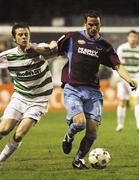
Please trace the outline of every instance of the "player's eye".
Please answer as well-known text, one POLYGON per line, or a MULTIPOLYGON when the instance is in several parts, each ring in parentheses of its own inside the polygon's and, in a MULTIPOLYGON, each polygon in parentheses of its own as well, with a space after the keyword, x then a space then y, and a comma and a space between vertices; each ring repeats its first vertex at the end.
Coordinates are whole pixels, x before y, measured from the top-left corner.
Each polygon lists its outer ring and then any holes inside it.
POLYGON ((27 37, 28 37, 28 33, 23 34, 27 37))
POLYGON ((93 27, 94 26, 98 26, 99 24, 100 23, 95 23, 91 24, 93 23, 88 23, 89 26, 93 27))
POLYGON ((20 33, 17 35, 21 37, 24 36, 28 37, 28 33, 20 33))

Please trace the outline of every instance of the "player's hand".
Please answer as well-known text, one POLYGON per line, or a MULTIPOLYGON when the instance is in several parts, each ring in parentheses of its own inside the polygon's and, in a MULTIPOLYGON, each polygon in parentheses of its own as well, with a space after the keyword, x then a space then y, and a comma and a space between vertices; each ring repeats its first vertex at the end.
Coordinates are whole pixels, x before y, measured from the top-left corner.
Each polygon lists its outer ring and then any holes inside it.
POLYGON ((49 48, 52 49, 58 49, 58 46, 56 41, 51 41, 49 44, 49 48))
POLYGON ((131 87, 131 89, 132 91, 137 89, 137 82, 135 80, 131 80, 129 83, 129 84, 131 87))

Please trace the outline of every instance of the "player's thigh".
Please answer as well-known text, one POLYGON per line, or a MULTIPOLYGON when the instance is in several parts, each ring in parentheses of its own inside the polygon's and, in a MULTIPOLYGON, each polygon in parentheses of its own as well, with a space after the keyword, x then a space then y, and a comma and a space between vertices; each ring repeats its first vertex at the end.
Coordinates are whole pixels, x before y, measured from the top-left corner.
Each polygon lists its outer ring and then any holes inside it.
POLYGON ((83 107, 83 103, 81 99, 80 94, 77 89, 69 85, 65 85, 67 86, 64 89, 64 102, 67 112, 67 123, 69 124, 73 123, 72 122, 74 118, 74 122, 80 121, 84 121, 85 119, 83 107))
POLYGON ((135 104, 139 104, 139 80, 137 80, 138 86, 136 90, 131 92, 131 96, 133 96, 135 100, 135 104))
POLYGON ((129 98, 129 96, 131 92, 129 85, 125 82, 122 81, 118 83, 117 86, 117 97, 121 100, 125 100, 123 99, 128 100, 129 98))
POLYGON ((129 100, 125 99, 119 99, 118 102, 119 105, 123 107, 127 107, 129 102, 129 100))
POLYGON ((80 113, 74 116, 72 119, 74 123, 86 123, 86 118, 84 113, 82 113, 84 112, 80 113))
POLYGON ((135 97, 135 104, 138 104, 139 106, 139 96, 135 97))
POLYGON ((17 121, 13 119, 5 119, 1 121, 0 124, 0 132, 6 135, 8 133, 16 126, 17 121))
POLYGON ((28 118, 24 119, 23 119, 18 126, 16 130, 16 135, 23 136, 35 125, 36 121, 32 119, 28 118))
POLYGON ((86 124, 86 132, 90 134, 97 134, 99 126, 100 125, 98 121, 91 119, 87 119, 86 124))
POLYGON ((0 128, 0 132, 5 132, 6 134, 6 131, 9 132, 15 127, 18 121, 20 121, 21 117, 22 117, 22 113, 17 110, 14 108, 13 109, 14 105, 11 101, 10 103, 6 108, 4 112, 2 117, 1 118, 0 128))
POLYGON ((84 111, 86 119, 93 119, 99 123, 100 125, 101 123, 102 115, 103 103, 103 99, 96 99, 94 102, 94 98, 93 98, 89 100, 85 103, 84 107, 84 111))

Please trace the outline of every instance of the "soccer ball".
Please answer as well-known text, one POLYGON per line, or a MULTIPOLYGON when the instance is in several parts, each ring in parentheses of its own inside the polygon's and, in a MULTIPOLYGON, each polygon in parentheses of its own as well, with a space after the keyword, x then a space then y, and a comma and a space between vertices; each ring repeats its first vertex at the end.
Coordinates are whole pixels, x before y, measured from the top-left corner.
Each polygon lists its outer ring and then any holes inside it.
POLYGON ((102 148, 95 148, 97 149, 93 149, 89 154, 89 158, 88 156, 89 162, 93 168, 100 169, 102 169, 106 167, 111 158, 109 153, 106 149, 102 148))

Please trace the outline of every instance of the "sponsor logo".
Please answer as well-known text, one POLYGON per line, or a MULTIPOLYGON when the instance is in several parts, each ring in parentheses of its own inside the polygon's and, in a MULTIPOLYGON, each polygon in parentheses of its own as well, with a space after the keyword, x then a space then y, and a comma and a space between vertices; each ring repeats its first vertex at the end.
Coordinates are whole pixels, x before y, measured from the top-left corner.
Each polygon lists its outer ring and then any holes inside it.
POLYGON ((33 71, 28 70, 23 72, 16 72, 16 75, 20 77, 29 76, 35 75, 41 73, 41 69, 39 68, 40 69, 31 70, 33 71))
POLYGON ((87 43, 83 40, 78 40, 78 44, 85 44, 87 43))
POLYGON ((91 56, 98 58, 99 56, 98 55, 98 51, 92 50, 85 48, 80 47, 79 46, 78 51, 79 54, 83 54, 91 56))

